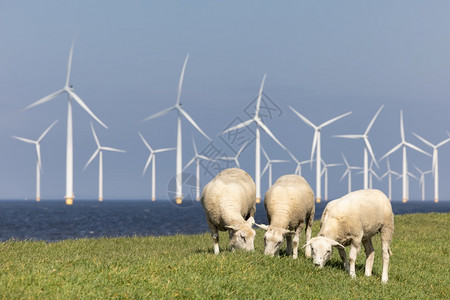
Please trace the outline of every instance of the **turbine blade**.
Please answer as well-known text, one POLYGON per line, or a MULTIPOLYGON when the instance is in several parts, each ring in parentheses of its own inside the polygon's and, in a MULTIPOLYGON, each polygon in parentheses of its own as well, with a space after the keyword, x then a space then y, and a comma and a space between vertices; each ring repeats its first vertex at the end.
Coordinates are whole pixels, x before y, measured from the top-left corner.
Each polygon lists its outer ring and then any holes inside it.
POLYGON ((269 161, 270 161, 269 157, 266 152, 264 148, 264 147, 261 146, 261 151, 262 149, 263 154, 268 162, 269 161))
POLYGON ((318 126, 320 128, 322 128, 342 118, 351 114, 353 112, 348 112, 344 114, 343 114, 332 119, 325 122, 318 126))
POLYGON ((183 169, 183 171, 187 168, 194 162, 195 162, 195 161, 197 157, 195 155, 185 166, 183 169))
POLYGON ((247 144, 250 142, 248 141, 246 141, 241 147, 236 155, 236 157, 239 157, 242 152, 247 144))
POLYGON ((203 160, 212 161, 217 161, 213 159, 203 155, 197 155, 196 157, 203 160))
POLYGON ((318 137, 318 133, 317 130, 315 130, 313 138, 311 154, 310 161, 311 161, 311 165, 312 167, 312 162, 316 146, 317 146, 318 137))
POLYGON ((21 141, 32 144, 36 144, 36 141, 29 139, 21 137, 15 136, 13 136, 11 137, 21 141))
POLYGON ((138 132, 139 135, 146 147, 152 152, 153 152, 153 150, 150 146, 146 140, 140 132, 138 132))
POLYGON ((144 169, 142 175, 143 177, 144 175, 145 174, 148 167, 153 158, 154 155, 153 152, 151 152, 144 167, 144 169))
POLYGON ((441 142, 436 145, 436 148, 438 148, 442 146, 450 141, 450 137, 445 140, 441 142))
POLYGON ((350 168, 350 166, 346 158, 342 152, 341 154, 345 164, 347 167, 348 168, 350 168))
POLYGON ((68 92, 81 107, 95 120, 104 127, 107 128, 109 128, 96 116, 95 115, 82 100, 81 98, 72 91, 70 90, 68 90, 68 92))
POLYGON ((300 164, 300 163, 292 153, 287 149, 285 150, 287 151, 289 155, 295 163, 300 164))
POLYGON ((403 112, 401 109, 400 116, 400 125, 401 137, 403 143, 405 140, 404 126, 403 119, 403 112))
POLYGON ((305 117, 302 115, 292 107, 290 105, 289 107, 299 118, 303 120, 306 124, 315 129, 317 129, 317 126, 316 126, 310 121, 305 117))
POLYGON ((247 126, 253 122, 255 121, 253 119, 249 119, 251 120, 248 120, 242 123, 236 125, 225 130, 221 133, 218 135, 221 135, 228 132, 242 128, 247 126))
POLYGON ((36 149, 38 163, 39 169, 42 173, 42 166, 41 157, 40 144, 38 143, 36 143, 36 149))
POLYGON ((178 86, 177 94, 177 98, 176 103, 178 105, 180 104, 180 100, 182 88, 184 76, 185 71, 187 63, 189 58, 189 54, 187 54, 183 65, 182 69, 178 86))
POLYGON ((74 44, 75 41, 73 41, 71 47, 68 60, 67 74, 66 78, 65 87, 68 87, 69 85, 71 70, 72 60, 74 44))
POLYGON ((283 163, 288 162, 290 161, 284 160, 271 160, 271 163, 283 163))
POLYGON ((340 181, 342 181, 348 173, 349 171, 349 169, 347 169, 343 174, 341 177, 340 181))
POLYGON ((35 106, 37 106, 44 103, 52 100, 64 92, 64 89, 62 89, 40 99, 24 108, 24 110, 26 110, 35 106))
POLYGON ((435 147, 432 143, 420 136, 414 132, 413 133, 414 137, 415 136, 424 143, 429 146, 433 148, 435 147))
POLYGON ((95 140, 97 147, 100 148, 101 146, 95 131, 94 129, 93 122, 91 122, 91 130, 93 134, 93 136, 95 140))
POLYGON ((175 150, 177 148, 173 147, 171 148, 163 148, 155 150, 154 153, 159 153, 169 151, 175 150))
POLYGON ((384 106, 383 104, 378 110, 372 119, 367 128, 364 134, 364 135, 368 135, 369 132, 374 123, 384 106))
POLYGON ((83 169, 84 171, 94 159, 98 154, 100 150, 97 148, 86 164, 83 169))
POLYGON ((152 119, 162 116, 166 114, 172 110, 176 108, 175 107, 171 107, 169 108, 168 108, 155 114, 151 115, 148 117, 142 120, 141 122, 144 122, 149 120, 152 119))
POLYGON ((101 150, 116 152, 125 153, 127 152, 124 150, 114 148, 110 147, 101 147, 101 150))
POLYGON ((403 144, 404 143, 399 143, 399 144, 393 147, 393 148, 380 158, 380 162, 382 160, 391 154, 399 149, 403 144))
POLYGON ((259 114, 260 106, 262 95, 264 85, 267 74, 264 74, 260 87, 260 89, 258 95, 256 107, 255 114, 255 118, 259 118, 259 114))
POLYGON ((193 149, 194 147, 195 156, 199 155, 198 154, 197 149, 194 138, 192 135, 193 149))
POLYGON ((53 127, 58 121, 59 120, 57 120, 53 122, 41 135, 38 139, 37 142, 40 142, 53 127))
POLYGON ((258 120, 257 119, 257 124, 279 145, 282 149, 286 150, 286 148, 274 135, 265 124, 258 120))
POLYGON ((261 171, 261 176, 263 176, 269 167, 270 163, 269 161, 268 161, 265 166, 262 172, 261 171))
POLYGON ((405 141, 405 145, 413 149, 426 155, 431 157, 432 155, 423 150, 416 146, 410 143, 406 142, 405 141))
POLYGON ((178 109, 181 113, 196 129, 206 138, 210 141, 212 141, 209 137, 195 122, 189 115, 189 114, 182 109, 183 108, 178 108, 178 109))
POLYGON ((375 157, 373 150, 369 141, 366 135, 364 138, 364 139, 366 146, 369 151, 370 154, 372 158, 372 162, 374 162, 378 169, 379 167, 379 166, 375 157))
POLYGON ((344 138, 355 139, 364 138, 364 135, 348 134, 344 135, 333 135, 333 137, 344 138))

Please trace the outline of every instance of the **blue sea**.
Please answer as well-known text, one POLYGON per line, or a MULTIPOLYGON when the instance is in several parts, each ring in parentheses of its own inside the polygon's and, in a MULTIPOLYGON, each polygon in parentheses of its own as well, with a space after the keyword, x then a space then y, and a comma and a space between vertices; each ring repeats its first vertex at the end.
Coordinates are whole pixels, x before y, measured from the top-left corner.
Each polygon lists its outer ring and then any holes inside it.
MULTIPOLYGON (((3 200, 0 204, 0 241, 5 241, 10 239, 23 240, 30 240, 57 241, 67 239, 107 237, 140 236, 158 236, 180 234, 196 234, 209 232, 203 209, 200 203, 195 201, 186 201, 181 206, 167 200, 162 200, 153 202, 149 200, 106 200, 102 202, 86 200, 75 201, 73 206, 68 206, 62 201, 50 200, 38 202, 22 200, 13 201, 3 200)), ((406 203, 392 202, 393 209, 395 214, 403 214, 437 212, 450 213, 450 201, 432 202, 410 201, 406 203)), ((268 223, 263 204, 258 204, 255 217, 257 223, 268 223)), ((316 207, 315 219, 319 220, 326 203, 318 203, 316 207)))

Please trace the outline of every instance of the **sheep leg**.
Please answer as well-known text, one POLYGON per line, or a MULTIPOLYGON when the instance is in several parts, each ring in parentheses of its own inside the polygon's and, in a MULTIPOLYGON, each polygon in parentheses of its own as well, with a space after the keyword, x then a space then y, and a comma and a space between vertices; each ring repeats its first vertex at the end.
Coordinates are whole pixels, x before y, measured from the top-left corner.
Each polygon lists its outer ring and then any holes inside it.
MULTIPOLYGON (((312 230, 312 226, 314 218, 314 210, 310 215, 308 220, 306 222, 305 234, 306 242, 308 242, 311 238, 312 230)), ((312 257, 311 252, 311 247, 309 244, 305 249, 305 255, 307 258, 311 258, 312 257)))
POLYGON ((344 267, 347 272, 349 272, 349 266, 346 253, 345 249, 344 249, 340 247, 338 247, 338 251, 341 258, 344 264, 344 267))
POLYGON ((219 254, 219 235, 217 227, 207 218, 207 222, 209 227, 211 231, 211 235, 213 240, 214 248, 214 254, 219 254))
POLYGON ((351 247, 349 253, 349 273, 352 278, 354 278, 356 277, 355 266, 357 255, 359 251, 360 245, 353 243, 352 242, 351 247))
POLYGON ((390 255, 391 255, 390 244, 392 239, 393 231, 393 226, 385 226, 381 231, 382 254, 383 263, 382 274, 382 283, 387 283, 388 279, 388 271, 390 255))
POLYGON ((300 237, 302 230, 303 224, 300 224, 298 228, 296 229, 293 240, 293 259, 297 259, 298 255, 298 250, 300 237))
POLYGON ((293 254, 293 240, 291 235, 289 234, 285 236, 287 245, 286 252, 286 253, 288 256, 293 254))
POLYGON ((372 271, 374 260, 374 256, 375 254, 371 238, 368 239, 362 242, 363 243, 366 255, 365 271, 365 275, 367 276, 371 276, 372 275, 372 271))

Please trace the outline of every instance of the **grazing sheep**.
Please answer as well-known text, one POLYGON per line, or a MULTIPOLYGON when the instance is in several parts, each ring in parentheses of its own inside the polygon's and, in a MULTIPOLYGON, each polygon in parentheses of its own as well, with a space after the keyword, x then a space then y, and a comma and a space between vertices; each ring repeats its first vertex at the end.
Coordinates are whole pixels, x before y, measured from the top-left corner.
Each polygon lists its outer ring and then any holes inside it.
POLYGON ((337 247, 345 268, 349 273, 352 278, 355 278, 355 262, 362 243, 364 246, 366 255, 365 276, 371 276, 374 259, 374 251, 372 243, 372 238, 376 233, 380 232, 381 236, 383 265, 382 274, 382 283, 388 282, 388 272, 389 258, 391 254, 390 247, 394 231, 394 215, 392 211, 391 203, 384 193, 378 190, 372 189, 353 191, 339 199, 332 201, 326 206, 321 219, 321 227, 317 237, 313 238, 306 245, 311 245, 314 264, 321 267, 330 259, 333 245, 337 247), (348 263, 344 246, 352 245, 349 253, 350 265, 348 263))
POLYGON ((219 254, 219 237, 218 230, 223 231, 229 230, 230 246, 233 252, 236 249, 254 250, 254 246, 255 230, 252 229, 256 207, 256 194, 254 180, 244 171, 237 168, 225 169, 206 185, 202 192, 201 202, 205 211, 208 225, 210 229, 214 245, 214 253, 219 254))
MULTIPOLYGON (((270 226, 255 224, 259 227, 267 231, 264 236, 265 252, 266 255, 271 255, 278 254, 285 237, 287 242, 287 251, 288 255, 293 254, 293 258, 296 259, 298 255, 299 238, 304 224, 306 224, 305 233, 307 242, 311 237, 311 228, 314 217, 315 207, 314 194, 310 186, 303 177, 296 175, 284 175, 277 180, 269 189, 265 195, 264 203, 270 226)), ((311 257, 311 250, 308 246, 305 252, 307 257, 311 257)))

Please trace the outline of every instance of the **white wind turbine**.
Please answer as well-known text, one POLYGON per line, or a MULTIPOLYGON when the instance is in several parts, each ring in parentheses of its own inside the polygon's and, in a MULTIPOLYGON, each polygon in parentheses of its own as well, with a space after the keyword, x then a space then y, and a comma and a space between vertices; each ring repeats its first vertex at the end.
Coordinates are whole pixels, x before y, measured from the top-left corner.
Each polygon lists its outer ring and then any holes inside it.
POLYGON ((184 75, 187 63, 189 57, 189 53, 185 59, 182 69, 178 86, 178 90, 177 97, 175 105, 171 107, 150 116, 142 120, 145 121, 159 117, 164 115, 172 111, 177 111, 177 134, 176 157, 176 203, 181 205, 183 196, 182 193, 182 139, 181 118, 182 115, 185 118, 204 136, 210 141, 212 140, 206 134, 195 122, 192 118, 182 107, 180 100, 183 82, 184 75))
POLYGON ((396 172, 391 169, 390 164, 389 157, 386 158, 387 164, 387 172, 382 175, 381 178, 382 179, 387 176, 388 176, 388 195, 390 200, 392 200, 392 175, 400 176, 400 174, 396 172))
POLYGON ((21 141, 35 145, 37 157, 36 170, 36 201, 40 201, 41 197, 40 192, 40 174, 42 171, 41 153, 40 148, 40 144, 43 139, 46 135, 53 127, 58 121, 56 120, 43 132, 37 140, 33 140, 21 137, 15 136, 11 136, 14 138, 21 141))
POLYGON ((260 106, 261 100, 264 84, 267 74, 264 74, 258 95, 254 117, 251 119, 227 129, 219 134, 222 134, 248 126, 254 122, 256 126, 255 149, 255 175, 256 197, 256 203, 260 203, 261 195, 261 181, 260 183, 261 175, 261 166, 260 162, 261 158, 260 141, 260 128, 267 133, 282 149, 286 150, 286 148, 273 134, 269 129, 262 121, 259 115, 260 106))
POLYGON ((327 165, 323 159, 322 160, 323 167, 322 171, 322 174, 320 175, 324 175, 324 200, 327 201, 328 201, 328 168, 335 167, 343 165, 339 163, 328 164, 327 165))
POLYGON ((424 171, 423 171, 420 169, 415 165, 414 164, 415 169, 420 173, 419 186, 421 187, 422 193, 422 201, 426 200, 425 199, 425 175, 432 173, 432 170, 424 171))
MULTIPOLYGON (((375 171, 373 169, 374 161, 372 158, 370 165, 368 169, 368 176, 369 174, 368 183, 368 188, 371 189, 373 188, 373 179, 374 175, 380 182, 381 180, 381 179, 375 171)), ((364 174, 364 169, 363 171, 358 173, 359 174, 364 174)))
POLYGON ((93 123, 91 121, 91 128, 93 136, 97 146, 97 148, 84 167, 83 171, 84 170, 88 167, 90 163, 94 160, 97 155, 99 156, 99 195, 98 197, 99 201, 103 201, 103 151, 119 152, 123 153, 127 152, 126 151, 114 148, 101 146, 100 142, 94 129, 93 123))
POLYGON ((348 182, 348 192, 349 194, 352 190, 352 186, 351 175, 352 170, 360 170, 361 168, 362 167, 350 166, 350 165, 347 160, 343 153, 341 153, 342 155, 342 157, 347 168, 345 172, 343 174, 340 180, 342 181, 347 174, 348 182))
POLYGON ((272 185, 272 164, 274 163, 278 163, 289 162, 286 160, 271 160, 266 152, 263 147, 261 147, 263 154, 265 157, 267 161, 267 162, 261 174, 262 177, 268 169, 269 173, 268 178, 268 184, 270 188, 272 185))
POLYGON ((310 161, 312 162, 313 155, 315 150, 317 151, 316 154, 316 202, 320 204, 321 198, 321 130, 326 126, 352 113, 348 112, 339 116, 329 120, 317 126, 290 106, 289 106, 292 111, 301 119, 308 125, 314 129, 314 134, 310 161))
POLYGON ((236 165, 237 168, 240 168, 240 164, 238 159, 241 154, 249 142, 250 141, 246 141, 241 147, 234 157, 218 157, 217 159, 221 160, 230 161, 234 161, 236 165))
POLYGON ((429 146, 433 148, 432 165, 432 169, 434 180, 434 202, 439 202, 439 182, 438 161, 438 148, 442 146, 450 141, 450 137, 435 145, 415 133, 413 133, 414 135, 424 143, 429 146))
POLYGON ((196 201, 200 200, 200 160, 212 161, 216 161, 213 159, 205 156, 198 153, 196 145, 194 139, 192 139, 194 151, 195 155, 194 156, 186 165, 183 169, 183 171, 187 168, 193 163, 196 162, 196 201))
POLYGON ((149 144, 140 132, 139 131, 139 135, 145 145, 150 152, 150 154, 146 163, 142 174, 143 177, 150 163, 152 162, 152 201, 155 201, 155 193, 156 173, 156 154, 159 153, 174 150, 177 148, 165 148, 153 150, 149 144))
POLYGON ((379 114, 383 108, 384 106, 383 104, 379 109, 374 116, 363 134, 361 134, 335 135, 334 137, 353 139, 363 139, 365 144, 364 151, 364 160, 363 171, 364 177, 363 175, 364 181, 363 179, 364 185, 364 189, 368 189, 369 187, 369 173, 368 152, 369 152, 371 156, 373 161, 377 167, 379 167, 377 162, 372 148, 370 143, 368 139, 368 135, 370 130, 379 114))
POLYGON ((313 163, 312 162, 311 160, 299 161, 288 149, 287 151, 288 153, 292 159, 296 164, 296 168, 294 174, 298 174, 296 175, 302 176, 302 165, 309 163, 313 163))
POLYGON ((72 59, 74 43, 72 43, 69 56, 66 80, 63 88, 33 103, 25 108, 25 110, 52 100, 64 93, 68 93, 67 131, 66 154, 66 189, 65 200, 67 205, 72 205, 74 197, 73 184, 73 133, 72 110, 72 100, 79 104, 91 117, 104 127, 108 128, 87 106, 79 96, 75 93, 72 85, 69 85, 72 59))
POLYGON ((407 202, 409 199, 409 193, 408 174, 408 170, 406 152, 406 147, 408 147, 424 154, 431 156, 431 155, 423 150, 412 144, 406 141, 405 136, 404 129, 403 116, 403 112, 401 109, 400 116, 400 124, 401 142, 393 148, 379 159, 382 160, 389 155, 396 151, 402 147, 403 153, 403 159, 402 176, 401 174, 402 180, 402 202, 407 202))

